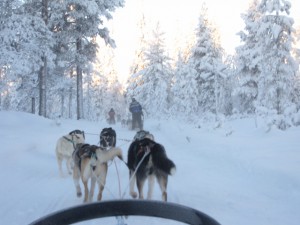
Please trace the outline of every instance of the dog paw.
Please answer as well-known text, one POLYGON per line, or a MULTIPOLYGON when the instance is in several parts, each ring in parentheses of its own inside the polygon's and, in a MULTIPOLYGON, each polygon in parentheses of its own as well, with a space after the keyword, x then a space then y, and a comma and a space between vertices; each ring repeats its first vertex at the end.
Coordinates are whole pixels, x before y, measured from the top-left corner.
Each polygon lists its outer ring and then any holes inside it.
POLYGON ((174 168, 171 168, 170 173, 170 175, 174 175, 176 172, 176 167, 172 167, 174 168))
POLYGON ((137 198, 137 193, 135 192, 131 192, 130 194, 132 197, 133 198, 137 198))

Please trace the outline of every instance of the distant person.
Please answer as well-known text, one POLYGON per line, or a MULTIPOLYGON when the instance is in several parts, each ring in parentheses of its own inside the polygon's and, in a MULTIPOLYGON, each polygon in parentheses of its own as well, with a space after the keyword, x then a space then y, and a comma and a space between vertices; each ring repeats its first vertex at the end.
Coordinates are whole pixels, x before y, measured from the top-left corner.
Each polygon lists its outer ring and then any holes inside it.
POLYGON ((109 114, 109 124, 115 124, 116 123, 115 118, 115 112, 113 108, 111 108, 108 114, 109 114))
POLYGON ((134 131, 136 124, 138 124, 138 128, 141 130, 143 129, 142 116, 143 115, 142 108, 139 102, 134 98, 132 98, 132 102, 130 103, 129 110, 132 114, 132 128, 134 131))

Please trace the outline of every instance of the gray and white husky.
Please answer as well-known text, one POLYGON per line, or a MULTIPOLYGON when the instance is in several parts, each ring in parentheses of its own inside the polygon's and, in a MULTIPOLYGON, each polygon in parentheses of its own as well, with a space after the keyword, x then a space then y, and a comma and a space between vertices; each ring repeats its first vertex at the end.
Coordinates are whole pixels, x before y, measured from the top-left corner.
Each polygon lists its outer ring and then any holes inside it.
POLYGON ((85 141, 85 136, 83 131, 78 130, 74 130, 70 132, 70 133, 59 138, 56 145, 56 157, 59 169, 60 175, 63 176, 62 165, 63 160, 65 160, 68 173, 72 175, 72 153, 73 153, 75 149, 77 144, 84 143, 85 141))

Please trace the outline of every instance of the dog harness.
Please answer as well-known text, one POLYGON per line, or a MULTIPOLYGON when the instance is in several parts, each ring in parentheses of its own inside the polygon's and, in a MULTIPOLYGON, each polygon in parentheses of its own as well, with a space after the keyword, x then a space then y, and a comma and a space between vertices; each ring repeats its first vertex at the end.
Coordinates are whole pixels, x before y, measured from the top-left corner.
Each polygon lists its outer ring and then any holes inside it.
POLYGON ((72 134, 72 139, 70 139, 65 136, 62 137, 73 144, 74 151, 76 147, 75 143, 73 139, 73 135, 72 134))

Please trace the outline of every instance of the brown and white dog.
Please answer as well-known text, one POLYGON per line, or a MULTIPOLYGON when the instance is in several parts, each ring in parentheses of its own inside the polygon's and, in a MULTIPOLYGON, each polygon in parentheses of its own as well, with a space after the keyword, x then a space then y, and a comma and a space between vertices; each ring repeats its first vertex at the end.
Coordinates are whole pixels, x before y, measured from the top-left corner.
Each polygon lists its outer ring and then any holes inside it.
POLYGON ((84 131, 77 130, 73 130, 68 134, 58 139, 56 146, 56 156, 59 169, 60 175, 63 176, 62 165, 62 161, 65 160, 68 173, 72 175, 72 154, 75 149, 76 145, 80 143, 84 143, 85 142, 85 138, 84 131))
MULTIPOLYGON (((129 169, 130 185, 130 194, 133 198, 137 198, 137 194, 134 190, 134 186, 136 182, 139 194, 138 196, 140 199, 144 199, 143 193, 143 189, 146 179, 148 179, 148 190, 147 199, 151 199, 153 191, 155 177, 161 189, 162 195, 162 200, 167 202, 167 191, 168 175, 172 175, 176 172, 176 167, 174 163, 167 157, 165 149, 161 144, 157 143, 153 140, 153 135, 148 133, 145 137, 136 138, 131 144, 128 151, 128 157, 127 164, 129 169)), ((140 134, 135 136, 141 136, 140 134)))
POLYGON ((98 183, 99 191, 97 198, 99 202, 102 198, 102 194, 105 185, 107 172, 107 162, 114 159, 116 156, 122 159, 122 152, 120 148, 113 147, 108 151, 98 146, 86 144, 78 144, 74 153, 73 154, 74 165, 73 174, 73 178, 76 190, 77 196, 80 197, 82 196, 81 188, 79 183, 80 177, 84 186, 84 198, 83 202, 91 202, 93 199, 94 191, 96 182, 98 183), (91 178, 91 185, 90 190, 88 186, 88 182, 91 178))

